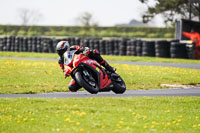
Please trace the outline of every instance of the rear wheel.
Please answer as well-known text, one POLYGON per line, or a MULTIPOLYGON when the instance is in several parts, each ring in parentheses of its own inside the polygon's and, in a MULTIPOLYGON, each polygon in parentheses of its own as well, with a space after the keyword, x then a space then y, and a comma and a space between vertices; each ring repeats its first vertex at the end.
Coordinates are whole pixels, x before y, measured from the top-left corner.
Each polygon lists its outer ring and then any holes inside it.
POLYGON ((83 88, 92 94, 97 94, 99 90, 99 89, 94 78, 87 70, 83 70, 83 72, 78 71, 78 72, 75 73, 75 77, 79 85, 83 87, 83 88))
POLYGON ((117 94, 121 94, 125 92, 126 90, 126 85, 122 78, 117 74, 116 73, 112 73, 111 78, 112 76, 111 80, 112 78, 112 82, 114 86, 112 90, 114 92, 117 94))

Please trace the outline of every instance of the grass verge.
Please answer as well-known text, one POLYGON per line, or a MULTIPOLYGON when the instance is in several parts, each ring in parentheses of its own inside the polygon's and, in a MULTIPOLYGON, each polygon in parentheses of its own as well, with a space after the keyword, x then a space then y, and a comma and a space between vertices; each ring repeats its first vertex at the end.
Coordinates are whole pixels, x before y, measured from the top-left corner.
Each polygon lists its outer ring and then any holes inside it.
MULTIPOLYGON (((7 59, 0 59, 0 93, 38 93, 45 92, 68 91, 68 84, 72 78, 65 79, 62 71, 59 67, 56 61, 35 61, 7 59)), ((196 69, 178 68, 163 67, 155 66, 142 66, 122 64, 113 64, 111 65, 117 68, 117 73, 121 75, 127 85, 127 89, 133 90, 138 89, 157 89, 162 88, 159 84, 195 84, 199 83, 200 79, 200 70, 196 69)))
POLYGON ((13 133, 17 132, 26 133, 26 132, 33 133, 37 132, 41 133, 62 132, 86 132, 90 133, 97 132, 118 132, 122 133, 143 132, 155 132, 164 133, 168 132, 197 133, 200 131, 200 97, 140 97, 138 98, 81 98, 60 99, 18 98, 11 98, 13 99, 3 98, 0 99, 0 133, 13 133))
POLYGON ((58 58, 58 55, 55 53, 42 53, 28 52, 6 52, 0 51, 0 56, 3 57, 23 57, 38 58, 56 58, 54 59, 58 58))
MULTIPOLYGON (((173 63, 195 63, 200 64, 200 60, 183 59, 179 59, 163 58, 149 57, 133 56, 115 56, 103 55, 103 59, 104 58, 109 61, 126 61, 143 62, 156 62, 173 63)), ((58 55, 55 53, 37 53, 21 52, 0 52, 0 56, 5 57, 24 57, 41 58, 56 58, 54 59, 58 58, 58 55)))

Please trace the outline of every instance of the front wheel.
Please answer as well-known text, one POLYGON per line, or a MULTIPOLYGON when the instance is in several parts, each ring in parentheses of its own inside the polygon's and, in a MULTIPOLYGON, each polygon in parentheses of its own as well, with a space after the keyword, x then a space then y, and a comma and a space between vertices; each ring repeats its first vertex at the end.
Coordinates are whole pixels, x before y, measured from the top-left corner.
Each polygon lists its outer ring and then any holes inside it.
POLYGON ((116 73, 112 73, 111 77, 112 81, 112 82, 114 86, 112 90, 114 92, 117 94, 121 94, 125 92, 126 90, 126 85, 122 78, 117 74, 116 73))
POLYGON ((83 72, 78 71, 75 73, 75 77, 79 85, 81 86, 90 93, 93 94, 97 94, 99 91, 99 89, 94 78, 92 76, 87 70, 83 70, 83 72))

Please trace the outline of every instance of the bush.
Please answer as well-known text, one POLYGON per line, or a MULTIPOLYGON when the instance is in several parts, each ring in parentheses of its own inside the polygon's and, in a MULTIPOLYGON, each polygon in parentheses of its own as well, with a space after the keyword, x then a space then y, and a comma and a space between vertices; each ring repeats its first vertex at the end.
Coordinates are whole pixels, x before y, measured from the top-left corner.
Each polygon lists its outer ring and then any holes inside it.
POLYGON ((143 27, 118 27, 120 26, 112 27, 92 27, 68 26, 24 26, 6 25, 0 25, 0 35, 20 35, 33 36, 31 35, 38 36, 69 36, 74 37, 78 36, 83 37, 123 37, 125 38, 130 37, 130 38, 134 37, 138 37, 163 38, 170 38, 174 36, 174 28, 163 28, 143 27))
POLYGON ((17 34, 17 35, 22 36, 26 35, 26 32, 23 30, 19 30, 17 34))
POLYGON ((170 33, 165 33, 164 36, 164 38, 173 38, 174 36, 174 34, 170 33))

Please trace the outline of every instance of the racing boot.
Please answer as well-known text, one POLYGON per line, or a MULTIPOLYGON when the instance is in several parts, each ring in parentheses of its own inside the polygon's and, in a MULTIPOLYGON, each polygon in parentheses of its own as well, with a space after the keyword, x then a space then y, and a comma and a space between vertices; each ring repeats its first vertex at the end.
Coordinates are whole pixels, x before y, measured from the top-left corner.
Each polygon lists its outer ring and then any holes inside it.
POLYGON ((104 60, 103 63, 100 64, 106 68, 106 70, 107 70, 112 73, 114 73, 116 70, 116 68, 112 67, 104 60))
POLYGON ((80 85, 76 83, 74 79, 72 79, 69 84, 68 87, 71 92, 76 92, 82 87, 80 85))

